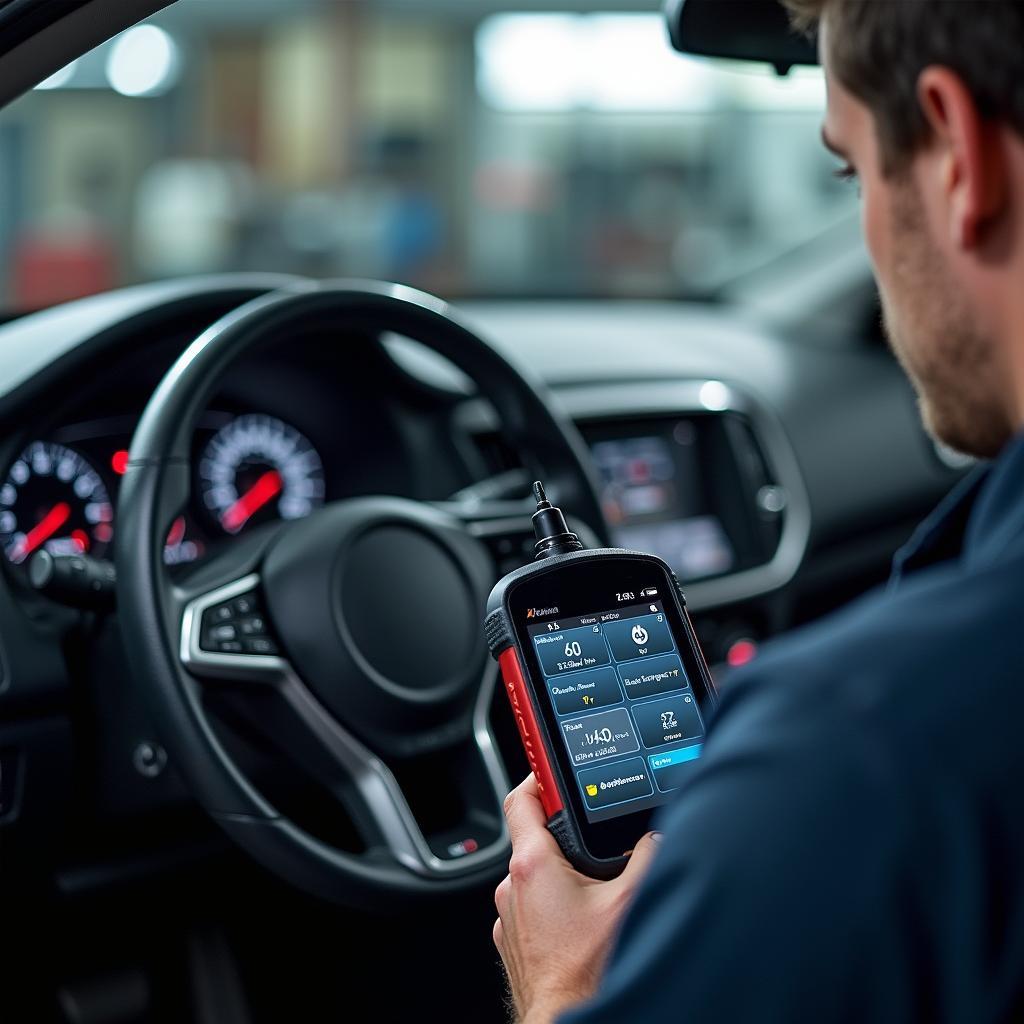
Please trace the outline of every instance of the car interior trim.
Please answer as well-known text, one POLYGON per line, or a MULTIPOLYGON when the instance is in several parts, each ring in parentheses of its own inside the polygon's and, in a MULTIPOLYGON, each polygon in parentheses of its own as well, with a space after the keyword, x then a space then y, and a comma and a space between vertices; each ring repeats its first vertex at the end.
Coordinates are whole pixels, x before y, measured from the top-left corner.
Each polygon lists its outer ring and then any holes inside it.
POLYGON ((744 390, 721 380, 695 379, 592 386, 560 390, 557 397, 579 427, 616 420, 657 416, 683 416, 696 413, 739 414, 748 420, 758 443, 762 446, 776 481, 785 490, 785 507, 779 544, 772 558, 763 565, 704 581, 684 582, 688 606, 699 611, 760 597, 785 585, 796 575, 806 553, 811 527, 810 503, 796 457, 781 424, 765 405, 744 390), (709 406, 707 397, 711 392, 716 400, 709 406))

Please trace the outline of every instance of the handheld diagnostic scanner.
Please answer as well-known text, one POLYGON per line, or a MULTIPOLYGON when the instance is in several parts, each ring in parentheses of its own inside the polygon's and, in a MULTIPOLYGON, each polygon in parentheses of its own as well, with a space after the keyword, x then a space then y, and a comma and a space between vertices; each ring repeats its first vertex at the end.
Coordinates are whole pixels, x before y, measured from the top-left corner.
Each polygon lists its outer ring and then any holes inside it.
POLYGON ((718 699, 674 572, 657 556, 620 549, 586 550, 538 481, 534 486, 535 561, 506 576, 491 590, 484 627, 491 653, 497 659, 526 755, 536 779, 549 827, 569 861, 580 871, 600 879, 620 873, 635 843, 648 830, 654 810, 673 796, 701 755, 706 716, 718 699))

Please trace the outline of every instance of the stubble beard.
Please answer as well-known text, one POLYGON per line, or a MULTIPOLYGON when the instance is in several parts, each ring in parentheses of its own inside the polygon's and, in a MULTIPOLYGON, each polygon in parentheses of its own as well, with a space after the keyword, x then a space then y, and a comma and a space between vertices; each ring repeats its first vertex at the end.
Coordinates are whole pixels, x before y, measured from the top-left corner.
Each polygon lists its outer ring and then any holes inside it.
POLYGON ((981 332, 960 285, 954 280, 937 249, 931 245, 921 202, 909 182, 894 185, 891 214, 893 265, 889 290, 881 289, 883 324, 891 349, 914 386, 924 427, 933 438, 964 454, 986 459, 996 456, 1014 432, 1002 402, 994 340, 981 332))

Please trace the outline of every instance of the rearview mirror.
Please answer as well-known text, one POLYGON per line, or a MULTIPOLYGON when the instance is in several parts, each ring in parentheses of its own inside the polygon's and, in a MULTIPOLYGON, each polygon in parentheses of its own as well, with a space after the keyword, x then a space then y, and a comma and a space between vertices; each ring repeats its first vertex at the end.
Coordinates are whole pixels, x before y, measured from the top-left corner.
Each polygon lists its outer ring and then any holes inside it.
POLYGON ((774 66, 780 74, 785 74, 793 65, 818 64, 815 43, 791 29, 786 11, 777 0, 666 0, 666 13, 672 45, 681 52, 693 55, 766 62, 774 66))

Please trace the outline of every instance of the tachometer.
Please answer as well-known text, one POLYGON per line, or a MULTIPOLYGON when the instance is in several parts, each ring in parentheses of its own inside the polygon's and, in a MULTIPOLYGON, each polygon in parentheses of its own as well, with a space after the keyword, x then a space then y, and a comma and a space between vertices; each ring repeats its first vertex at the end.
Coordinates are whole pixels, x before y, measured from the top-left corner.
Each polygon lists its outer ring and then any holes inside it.
POLYGON ((313 446, 299 431, 275 418, 264 414, 249 414, 235 418, 213 436, 202 453, 199 465, 199 474, 203 504, 227 533, 236 534, 249 525, 278 518, 295 519, 305 517, 323 504, 325 491, 322 461, 313 446))
POLYGON ((56 443, 36 441, 29 445, 11 467, 0 491, 0 543, 8 560, 14 564, 21 564, 41 547, 53 554, 103 554, 113 535, 113 507, 107 490, 98 472, 77 452, 56 443))

